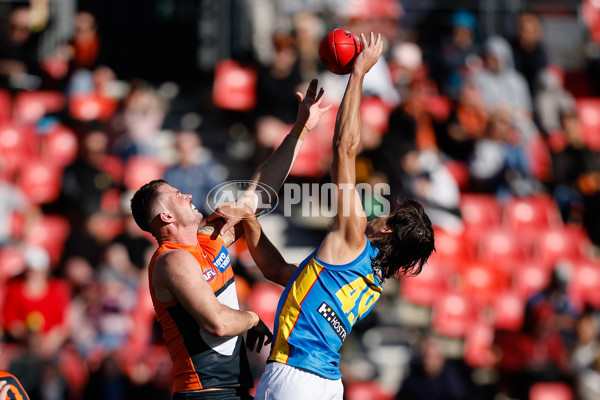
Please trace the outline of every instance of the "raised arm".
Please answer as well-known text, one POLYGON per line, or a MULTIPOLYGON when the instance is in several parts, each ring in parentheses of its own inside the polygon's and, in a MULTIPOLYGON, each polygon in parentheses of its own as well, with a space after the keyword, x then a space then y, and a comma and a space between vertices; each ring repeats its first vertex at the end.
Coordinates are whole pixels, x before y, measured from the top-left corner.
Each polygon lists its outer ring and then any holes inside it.
POLYGON ((265 235, 256 217, 252 216, 242 220, 247 246, 254 261, 266 279, 286 287, 286 285, 296 271, 298 265, 287 262, 279 251, 265 235))
POLYGON ((300 92, 296 93, 299 103, 296 122, 287 136, 270 157, 257 169, 252 178, 252 182, 238 201, 239 208, 231 205, 226 209, 219 207, 216 213, 209 217, 209 222, 221 217, 225 218, 226 222, 221 229, 222 234, 241 220, 241 215, 245 212, 244 207, 249 206, 255 212, 259 211, 262 204, 270 204, 288 175, 301 148, 305 137, 318 123, 322 115, 330 109, 331 105, 321 107, 324 89, 320 89, 317 95, 318 79, 312 79, 305 95, 300 92))
POLYGON ((343 98, 337 115, 333 140, 333 158, 331 170, 332 183, 336 185, 336 192, 337 212, 333 224, 317 254, 321 260, 338 264, 351 261, 364 246, 365 242, 364 233, 367 221, 365 213, 359 196, 355 189, 356 173, 355 163, 360 141, 361 131, 360 109, 362 98, 362 87, 365 74, 374 66, 382 52, 383 44, 380 33, 376 38, 372 32, 368 43, 365 34, 361 34, 363 49, 354 62, 343 98))

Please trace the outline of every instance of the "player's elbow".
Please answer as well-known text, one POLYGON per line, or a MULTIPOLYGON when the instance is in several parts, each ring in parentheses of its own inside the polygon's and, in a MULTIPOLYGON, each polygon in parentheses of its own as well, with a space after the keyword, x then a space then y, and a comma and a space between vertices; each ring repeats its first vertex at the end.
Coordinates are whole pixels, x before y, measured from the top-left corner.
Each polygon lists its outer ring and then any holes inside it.
POLYGON ((359 140, 354 138, 348 137, 342 137, 335 141, 333 148, 336 153, 341 156, 348 156, 356 155, 358 151, 359 144, 359 140))
POLYGON ((228 323, 225 321, 214 321, 211 323, 209 323, 202 329, 207 333, 213 336, 218 337, 223 337, 232 336, 231 332, 232 330, 228 323))

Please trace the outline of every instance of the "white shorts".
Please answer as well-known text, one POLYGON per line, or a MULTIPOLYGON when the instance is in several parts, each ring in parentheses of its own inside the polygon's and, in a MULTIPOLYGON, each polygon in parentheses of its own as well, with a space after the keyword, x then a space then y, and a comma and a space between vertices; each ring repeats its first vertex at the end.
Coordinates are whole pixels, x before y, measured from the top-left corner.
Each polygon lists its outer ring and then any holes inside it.
POLYGON ((328 400, 342 400, 344 389, 341 379, 333 380, 327 379, 302 369, 276 362, 272 362, 267 365, 258 385, 255 394, 255 400, 328 400))

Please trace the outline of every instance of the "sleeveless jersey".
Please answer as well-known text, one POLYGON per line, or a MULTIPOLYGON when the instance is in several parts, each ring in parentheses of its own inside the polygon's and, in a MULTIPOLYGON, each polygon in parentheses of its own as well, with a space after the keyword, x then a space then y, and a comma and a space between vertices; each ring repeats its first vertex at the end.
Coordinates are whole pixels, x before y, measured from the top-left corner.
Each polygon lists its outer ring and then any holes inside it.
POLYGON ((286 287, 279 301, 274 331, 276 332, 268 362, 278 362, 305 369, 325 378, 336 379, 341 377, 338 364, 340 357, 338 351, 354 324, 368 314, 380 296, 382 289, 381 283, 375 278, 371 263, 378 251, 367 239, 367 244, 361 254, 353 261, 344 265, 332 265, 319 260, 316 255, 316 251, 303 261, 286 287))
POLYGON ((221 238, 212 239, 207 234, 198 234, 198 246, 187 246, 164 241, 155 252, 149 265, 150 292, 157 319, 162 329, 162 333, 169 350, 173 364, 175 392, 221 387, 252 387, 252 380, 249 370, 249 366, 243 346, 242 334, 232 337, 215 337, 203 331, 196 321, 178 301, 166 303, 157 300, 152 285, 152 271, 155 262, 160 255, 172 249, 184 249, 194 256, 206 280, 220 303, 237 310, 239 307, 233 272, 228 252, 221 238))
POLYGON ((14 375, 5 371, 0 371, 0 381, 6 381, 10 386, 7 396, 7 400, 30 400, 27 394, 18 380, 14 375))

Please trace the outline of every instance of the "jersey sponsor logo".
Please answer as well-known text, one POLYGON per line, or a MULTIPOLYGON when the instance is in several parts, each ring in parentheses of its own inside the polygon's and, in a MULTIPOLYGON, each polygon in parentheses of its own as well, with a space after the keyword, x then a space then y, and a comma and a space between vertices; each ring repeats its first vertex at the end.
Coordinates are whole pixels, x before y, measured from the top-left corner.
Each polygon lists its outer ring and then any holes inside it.
POLYGON ((346 328, 337 315, 335 311, 324 302, 318 307, 318 313, 324 317, 329 324, 340 339, 343 343, 347 335, 347 331, 346 328))
POLYGON ((230 258, 228 253, 225 247, 222 247, 220 251, 213 262, 213 265, 221 272, 225 272, 225 271, 230 265, 230 258))
POLYGON ((204 269, 203 272, 204 277, 207 282, 211 282, 213 280, 217 277, 217 273, 212 266, 211 267, 204 269))

